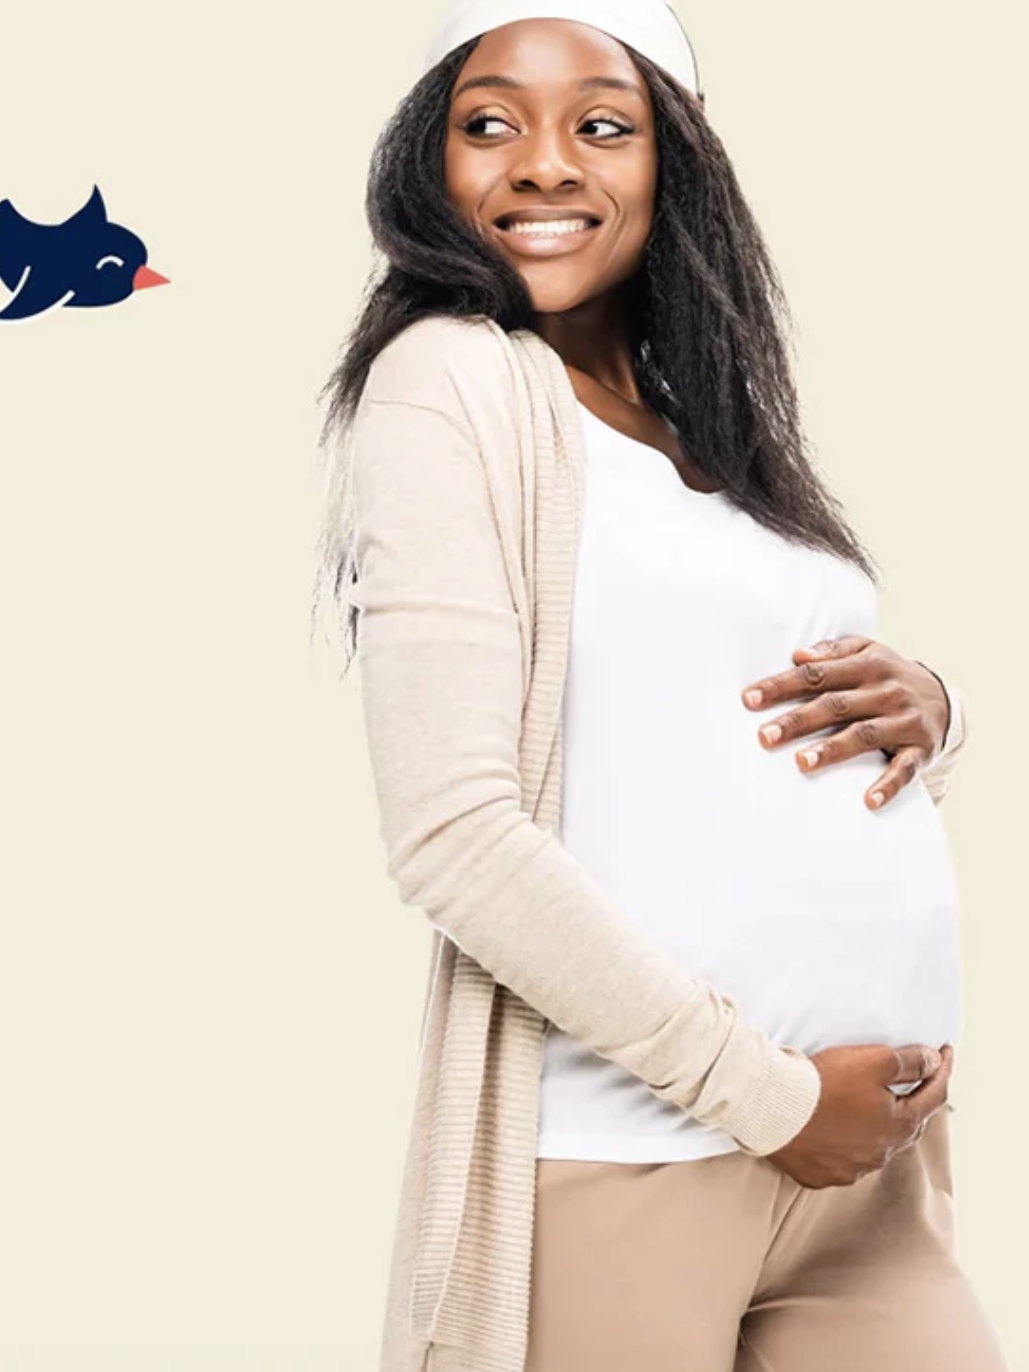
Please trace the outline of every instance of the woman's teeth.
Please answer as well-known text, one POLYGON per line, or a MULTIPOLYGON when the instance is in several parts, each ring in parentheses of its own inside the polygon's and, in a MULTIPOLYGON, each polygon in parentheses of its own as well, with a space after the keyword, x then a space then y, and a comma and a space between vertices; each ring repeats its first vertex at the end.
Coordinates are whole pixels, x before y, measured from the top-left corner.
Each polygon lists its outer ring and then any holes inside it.
POLYGON ((522 235, 552 236, 577 232, 591 227, 591 221, 584 219, 561 221, 517 221, 505 226, 506 231, 522 235))

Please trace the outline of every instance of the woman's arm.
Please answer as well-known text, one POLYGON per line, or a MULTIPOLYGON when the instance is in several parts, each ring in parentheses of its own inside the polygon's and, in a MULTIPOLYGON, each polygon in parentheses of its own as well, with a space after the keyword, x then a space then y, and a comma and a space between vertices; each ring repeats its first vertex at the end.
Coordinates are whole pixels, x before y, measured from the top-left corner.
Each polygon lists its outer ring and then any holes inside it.
POLYGON ((812 1115, 821 1089, 818 1069, 798 1048, 777 1045, 742 1017, 735 1000, 682 970, 645 937, 555 836, 522 811, 518 757, 522 702, 521 630, 507 579, 482 459, 454 404, 443 408, 378 397, 370 379, 351 437, 353 510, 358 581, 351 593, 358 610, 357 658, 365 724, 389 872, 404 903, 420 909, 474 960, 560 1028, 646 1081, 655 1094, 730 1132, 746 1152, 769 1154, 793 1137, 812 1115))

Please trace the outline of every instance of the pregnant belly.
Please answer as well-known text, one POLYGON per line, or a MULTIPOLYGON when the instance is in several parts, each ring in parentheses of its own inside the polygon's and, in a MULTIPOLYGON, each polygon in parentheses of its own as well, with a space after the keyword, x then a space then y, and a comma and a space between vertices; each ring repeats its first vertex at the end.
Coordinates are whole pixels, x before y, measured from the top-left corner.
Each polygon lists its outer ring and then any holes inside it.
POLYGON ((879 812, 867 810, 862 794, 883 770, 882 756, 867 754, 808 777, 800 774, 792 757, 778 756, 775 768, 755 769, 761 779, 734 808, 732 824, 739 859, 719 873, 697 865, 698 883, 687 882, 684 918, 667 950, 684 968, 695 970, 738 999, 745 1014, 779 1042, 791 1042, 809 1053, 839 1043, 958 1043, 962 1019, 958 934, 958 895, 945 829, 924 784, 917 778, 879 812))
POLYGON ((731 948, 714 946, 711 940, 679 944, 667 950, 684 969, 698 973, 738 1001, 745 1016, 766 1030, 776 1043, 793 1043, 809 1053, 831 1046, 852 1043, 927 1043, 936 1046, 959 1041, 962 1015, 959 954, 950 907, 922 907, 915 914, 908 908, 879 907, 872 913, 840 900, 835 908, 813 911, 797 903, 784 907, 771 900, 766 907, 767 924, 749 923, 731 948))

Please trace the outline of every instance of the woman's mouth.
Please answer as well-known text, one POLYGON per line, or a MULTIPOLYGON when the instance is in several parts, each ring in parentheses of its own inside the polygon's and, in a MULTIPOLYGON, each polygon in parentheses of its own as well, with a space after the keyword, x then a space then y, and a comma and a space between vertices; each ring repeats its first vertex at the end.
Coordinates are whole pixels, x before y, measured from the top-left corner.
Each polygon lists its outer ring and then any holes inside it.
POLYGON ((534 219, 530 217, 514 219, 508 216, 501 216, 494 225, 511 252, 532 256, 551 255, 571 252, 582 246, 602 221, 592 216, 571 216, 559 219, 548 218, 534 219))

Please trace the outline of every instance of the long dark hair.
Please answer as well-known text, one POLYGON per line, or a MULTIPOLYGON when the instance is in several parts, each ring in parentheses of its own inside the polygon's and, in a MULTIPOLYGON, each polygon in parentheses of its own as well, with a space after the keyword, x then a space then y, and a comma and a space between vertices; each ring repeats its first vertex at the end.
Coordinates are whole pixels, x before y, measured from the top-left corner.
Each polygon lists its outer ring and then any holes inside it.
MULTIPOLYGON (((637 382, 644 403, 676 425, 687 453, 738 507, 784 537, 849 560, 877 583, 876 563, 847 522, 842 505, 816 469, 802 425, 793 375, 793 322, 776 269, 726 153, 697 99, 630 46, 628 52, 649 87, 654 112, 659 166, 652 232, 630 291, 631 345, 637 382)), ((487 316, 507 331, 536 327, 529 289, 507 259, 462 219, 446 192, 443 170, 451 91, 478 37, 456 49, 422 77, 405 97, 375 143, 366 195, 366 212, 374 243, 386 265, 373 268, 340 359, 318 397, 330 400, 319 447, 327 450, 353 419, 370 367, 383 348, 408 325, 427 315, 487 316)), ((341 449, 331 473, 325 519, 319 542, 319 580, 343 615, 346 672, 355 643, 356 613, 345 592, 355 575, 345 453, 341 449)))

